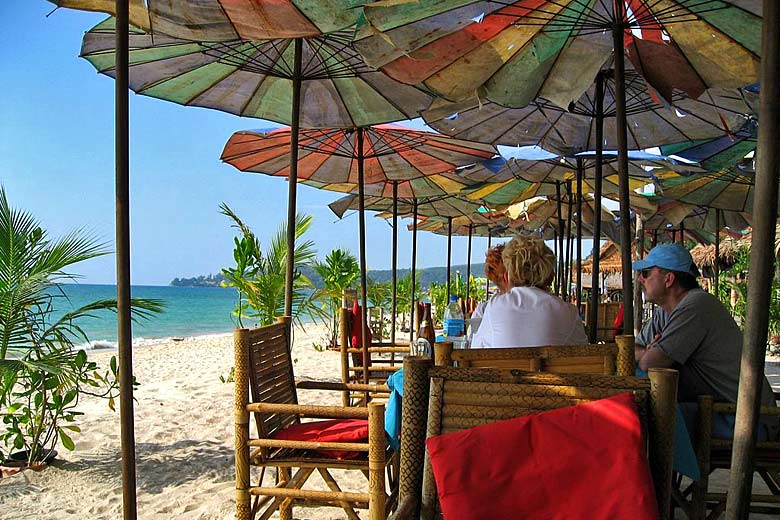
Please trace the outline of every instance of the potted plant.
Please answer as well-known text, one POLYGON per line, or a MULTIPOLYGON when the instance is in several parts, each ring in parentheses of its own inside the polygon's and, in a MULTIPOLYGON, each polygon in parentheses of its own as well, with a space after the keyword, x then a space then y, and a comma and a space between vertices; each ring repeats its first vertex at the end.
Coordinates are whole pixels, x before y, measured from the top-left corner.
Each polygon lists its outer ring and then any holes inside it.
MULTIPOLYGON (((65 271, 74 264, 110 253, 103 244, 80 229, 56 239, 50 238, 31 214, 10 208, 4 189, 0 188, 0 416, 3 426, 0 436, 0 461, 5 460, 12 449, 21 453, 21 465, 33 466, 37 462, 50 460, 58 443, 68 450, 74 450, 71 432, 79 432, 78 419, 81 414, 77 409, 80 397, 86 394, 106 398, 111 409, 118 391, 116 359, 112 357, 108 367, 102 369, 75 345, 90 341, 81 325, 83 321, 105 310, 116 311, 116 299, 99 300, 73 310, 63 310, 68 300, 61 283, 77 278, 65 271)), ((133 317, 147 317, 163 308, 158 300, 132 299, 133 317)))

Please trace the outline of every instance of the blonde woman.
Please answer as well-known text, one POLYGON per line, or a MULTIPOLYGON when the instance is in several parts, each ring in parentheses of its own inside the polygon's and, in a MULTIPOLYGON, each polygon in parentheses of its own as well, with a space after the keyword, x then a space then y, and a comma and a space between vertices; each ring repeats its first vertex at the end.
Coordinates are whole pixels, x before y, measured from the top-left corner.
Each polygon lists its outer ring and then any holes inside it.
POLYGON ((506 243, 501 256, 505 270, 504 281, 505 292, 496 295, 487 302, 481 323, 472 340, 472 348, 509 347, 522 347, 587 343, 584 327, 574 306, 549 293, 555 270, 555 256, 541 239, 519 236, 506 243))
MULTIPOLYGON (((487 279, 496 285, 498 294, 504 293, 508 288, 505 281, 506 270, 501 256, 504 249, 504 244, 499 244, 487 250, 484 269, 487 279)), ((479 328, 487 302, 480 302, 471 314, 469 322, 469 338, 470 340, 479 328)))

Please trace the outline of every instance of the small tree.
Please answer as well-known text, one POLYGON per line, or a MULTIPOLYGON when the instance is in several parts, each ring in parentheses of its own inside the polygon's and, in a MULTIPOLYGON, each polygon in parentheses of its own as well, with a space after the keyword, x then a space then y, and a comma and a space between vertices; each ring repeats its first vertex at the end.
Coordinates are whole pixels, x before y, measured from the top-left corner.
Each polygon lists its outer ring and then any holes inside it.
POLYGON ((360 275, 360 270, 357 258, 350 252, 344 249, 333 249, 326 257, 324 262, 315 261, 313 267, 315 272, 322 278, 324 303, 325 308, 330 317, 328 340, 331 346, 336 345, 340 322, 339 318, 343 291, 353 286, 360 275))
MULTIPOLYGON (((96 363, 88 360, 86 352, 74 345, 90 341, 81 325, 83 321, 105 310, 116 311, 116 299, 99 300, 55 317, 68 302, 60 283, 73 280, 77 277, 66 272, 67 268, 77 263, 110 253, 103 244, 79 229, 59 239, 51 239, 31 214, 10 208, 4 190, 0 187, 0 409, 4 430, 0 435, 0 442, 6 449, 27 450, 27 465, 43 460, 59 441, 68 451, 75 448, 69 432, 80 431, 77 423, 79 398, 85 394, 106 398, 111 409, 118 391, 116 358, 112 356, 108 369, 100 369, 96 363)), ((131 299, 133 318, 146 318, 163 309, 160 300, 131 299)), ((0 461, 6 457, 0 448, 0 461)))

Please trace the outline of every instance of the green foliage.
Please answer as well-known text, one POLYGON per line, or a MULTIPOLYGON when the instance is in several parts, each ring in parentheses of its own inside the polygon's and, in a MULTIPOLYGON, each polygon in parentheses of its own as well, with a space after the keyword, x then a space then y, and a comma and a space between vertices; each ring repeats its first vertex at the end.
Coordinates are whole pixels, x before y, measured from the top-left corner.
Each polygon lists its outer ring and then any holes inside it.
MULTIPOLYGON (((718 296, 721 301, 729 310, 740 326, 744 328, 747 311, 747 298, 749 278, 748 272, 750 264, 750 245, 744 245, 735 252, 735 263, 727 269, 723 270, 719 273, 719 287, 718 296), (731 296, 733 290, 736 297, 733 303, 731 296)), ((780 286, 777 279, 773 276, 769 308, 768 341, 767 348, 771 344, 775 344, 780 336, 780 286)))
MULTIPOLYGON (((112 358, 108 369, 102 369, 94 362, 88 360, 86 352, 74 346, 89 339, 81 326, 82 320, 98 316, 101 310, 116 311, 116 299, 99 300, 67 312, 56 318, 58 305, 68 303, 60 283, 76 279, 65 270, 77 263, 109 253, 105 245, 80 229, 56 239, 50 238, 31 214, 10 208, 4 189, 0 189, 0 411, 3 427, 0 437, 0 460, 5 458, 5 449, 28 450, 28 464, 42 459, 43 455, 59 443, 70 451, 76 447, 68 432, 79 432, 77 407, 81 396, 86 394, 106 398, 111 410, 118 392, 116 359, 112 358)), ((162 310, 163 306, 159 300, 132 299, 131 306, 134 319, 147 318, 162 310)))
POLYGON ((344 249, 333 249, 325 258, 324 262, 315 261, 312 268, 321 278, 323 285, 322 293, 324 309, 330 319, 328 323, 328 345, 336 345, 338 339, 340 311, 343 291, 354 286, 360 275, 360 269, 357 258, 350 252, 344 249))
MULTIPOLYGON (((260 326, 271 324, 278 317, 284 314, 286 262, 287 258, 286 232, 287 224, 283 222, 272 237, 268 247, 264 252, 259 240, 250 228, 223 202, 220 206, 220 212, 232 220, 234 225, 242 234, 238 237, 234 237, 234 253, 235 267, 222 269, 222 274, 226 280, 224 286, 235 287, 239 295, 237 305, 233 313, 239 326, 244 328, 244 318, 250 319, 260 326)), ((317 304, 320 296, 309 279, 301 274, 300 267, 312 265, 317 254, 312 240, 300 241, 301 237, 311 228, 312 216, 296 215, 295 230, 296 245, 294 252, 294 266, 292 319, 300 327, 304 316, 323 317, 322 311, 317 304)))
MULTIPOLYGON (((429 295, 432 305, 434 322, 438 324, 443 323, 444 311, 447 305, 447 286, 443 283, 431 282, 429 289, 429 295)), ((475 279, 472 274, 469 281, 469 297, 474 298, 478 301, 484 299, 485 293, 485 278, 475 279)), ((450 294, 465 298, 466 296, 466 285, 461 276, 460 272, 456 271, 450 282, 450 294)))

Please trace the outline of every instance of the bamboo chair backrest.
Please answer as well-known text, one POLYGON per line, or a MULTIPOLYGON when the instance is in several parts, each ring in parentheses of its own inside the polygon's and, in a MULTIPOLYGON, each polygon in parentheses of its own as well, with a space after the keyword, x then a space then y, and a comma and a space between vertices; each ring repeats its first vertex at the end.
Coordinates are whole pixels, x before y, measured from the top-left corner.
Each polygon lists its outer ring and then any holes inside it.
MULTIPOLYGON (((596 337, 597 341, 604 341, 609 342, 613 341, 614 327, 614 322, 618 314, 621 302, 605 302, 598 304, 598 310, 596 327, 597 331, 596 337)), ((589 302, 584 302, 584 316, 589 317, 589 302)))
POLYGON ((421 518, 441 518, 432 470, 424 446, 425 438, 493 422, 607 397, 627 391, 635 393, 641 423, 648 441, 650 465, 662 518, 668 518, 672 470, 677 374, 674 370, 651 370, 650 378, 645 378, 596 375, 531 373, 514 370, 438 367, 430 368, 430 361, 409 357, 404 365, 405 377, 400 478, 402 502, 410 494, 421 506, 421 518), (416 416, 428 416, 424 429, 416 416), (424 466, 418 462, 424 459, 424 466))
MULTIPOLYGON (((249 384, 252 402, 268 402, 290 404, 298 404, 290 351, 291 346, 290 342, 291 320, 287 318, 279 318, 277 323, 253 329, 236 329, 236 339, 247 343, 249 355, 249 384)), ((274 413, 270 414, 254 414, 259 438, 266 438, 283 429, 300 421, 297 416, 283 413, 274 413)))
POLYGON ((634 375, 635 371, 633 336, 618 336, 615 343, 499 348, 473 349, 453 349, 450 342, 437 343, 435 348, 436 366, 451 366, 455 363, 460 367, 469 368, 499 368, 514 369, 537 372, 577 374, 634 375))

